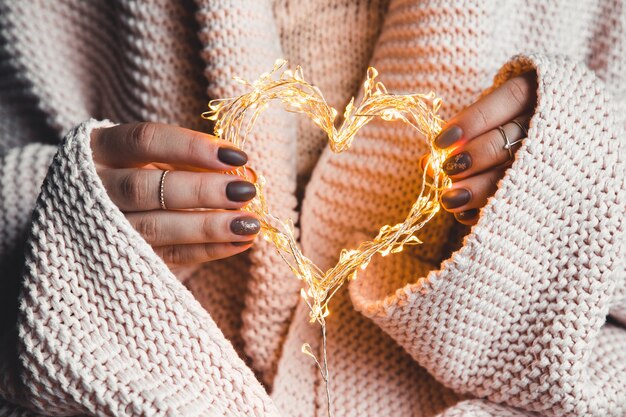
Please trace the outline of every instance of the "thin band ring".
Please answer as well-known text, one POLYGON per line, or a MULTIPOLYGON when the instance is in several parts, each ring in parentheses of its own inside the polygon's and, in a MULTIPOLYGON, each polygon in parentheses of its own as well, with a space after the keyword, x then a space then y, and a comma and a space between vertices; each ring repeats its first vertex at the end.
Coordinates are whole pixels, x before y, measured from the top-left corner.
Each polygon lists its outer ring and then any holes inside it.
POLYGON ((529 136, 528 135, 528 130, 522 123, 517 120, 512 120, 511 123, 513 123, 517 125, 523 132, 525 137, 529 136))
POLYGON ((165 179, 167 175, 170 171, 165 169, 162 173, 160 180, 159 192, 159 196, 160 206, 162 210, 167 210, 167 208, 165 202, 164 194, 165 188, 165 179))
POLYGON ((513 142, 510 142, 508 137, 507 136, 505 131, 502 126, 498 126, 498 128, 497 128, 502 136, 505 143, 504 148, 508 151, 510 158, 511 161, 514 157, 513 150, 512 152, 512 147, 522 141, 522 139, 517 140, 513 142))

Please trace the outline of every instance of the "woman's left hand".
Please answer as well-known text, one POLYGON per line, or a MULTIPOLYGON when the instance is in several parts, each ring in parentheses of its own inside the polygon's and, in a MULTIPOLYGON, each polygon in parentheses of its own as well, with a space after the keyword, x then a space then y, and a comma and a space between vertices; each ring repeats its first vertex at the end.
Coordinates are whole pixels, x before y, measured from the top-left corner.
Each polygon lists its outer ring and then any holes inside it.
MULTIPOLYGON (((509 80, 487 95, 463 110, 447 122, 442 131, 435 140, 435 145, 442 149, 451 149, 451 153, 442 166, 443 170, 453 181, 452 188, 442 192, 441 202, 444 209, 454 214, 457 221, 469 225, 474 224, 478 221, 479 210, 496 191, 497 184, 511 164, 522 139, 526 137, 529 121, 532 116, 536 102, 537 81, 535 72, 529 72, 509 80), (509 148, 506 143, 512 144, 509 148)), ((422 158, 422 169, 426 164, 426 158, 422 158)))

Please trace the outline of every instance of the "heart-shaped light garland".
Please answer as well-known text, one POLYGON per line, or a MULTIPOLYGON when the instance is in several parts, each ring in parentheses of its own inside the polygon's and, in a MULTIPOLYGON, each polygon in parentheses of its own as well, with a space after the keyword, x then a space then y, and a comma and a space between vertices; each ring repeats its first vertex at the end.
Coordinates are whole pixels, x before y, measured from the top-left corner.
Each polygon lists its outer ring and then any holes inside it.
MULTIPOLYGON (((310 309, 310 321, 320 323, 322 331, 322 362, 317 359, 308 343, 303 344, 302 351, 313 358, 325 382, 329 417, 331 414, 330 384, 326 350, 326 318, 329 314, 328 305, 331 298, 347 280, 356 278, 357 270, 366 268, 373 256, 378 253, 383 256, 402 251, 404 245, 413 245, 422 243, 415 235, 440 209, 439 198, 442 190, 450 186, 450 180, 440 168, 448 153, 433 146, 433 141, 444 123, 437 114, 442 101, 434 94, 390 95, 382 83, 376 81, 377 71, 371 66, 368 70, 361 103, 355 107, 353 97, 346 107, 342 124, 338 130, 335 126, 337 111, 326 103, 319 89, 304 80, 302 70, 299 66, 294 70, 284 70, 286 60, 277 60, 271 72, 262 74, 257 81, 250 83, 237 77, 234 79, 250 88, 249 92, 237 97, 214 100, 209 103, 209 111, 202 114, 204 118, 215 121, 214 135, 242 148, 258 117, 274 99, 281 102, 288 111, 305 114, 328 135, 330 148, 334 152, 339 153, 349 148, 358 130, 375 117, 388 121, 399 120, 411 126, 425 138, 430 148, 429 164, 432 168, 433 180, 428 182, 425 168, 420 193, 403 223, 382 226, 374 240, 361 243, 357 249, 342 249, 336 266, 324 272, 302 253, 294 236, 294 227, 292 221, 279 219, 270 213, 263 191, 265 184, 264 178, 260 175, 256 183, 257 195, 246 208, 260 218, 263 237, 271 242, 297 278, 306 283, 300 293, 310 309)), ((247 168, 239 168, 238 173, 245 176, 247 168)))

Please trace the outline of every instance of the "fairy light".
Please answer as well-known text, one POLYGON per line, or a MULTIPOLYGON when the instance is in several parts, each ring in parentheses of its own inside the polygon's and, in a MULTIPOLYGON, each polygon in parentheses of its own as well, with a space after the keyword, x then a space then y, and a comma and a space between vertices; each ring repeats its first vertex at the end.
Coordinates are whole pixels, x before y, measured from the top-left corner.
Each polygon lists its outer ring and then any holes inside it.
MULTIPOLYGON (((400 121, 412 127, 429 145, 430 155, 418 196, 403 223, 382 226, 373 240, 363 242, 355 249, 343 249, 335 266, 324 272, 302 253, 294 236, 293 221, 278 218, 270 212, 264 193, 265 181, 262 175, 256 176, 257 195, 245 208, 260 217, 262 236, 271 242, 296 277, 305 283, 300 294, 308 306, 311 323, 319 322, 322 332, 322 361, 318 359, 307 342, 302 347, 302 351, 313 358, 325 383, 328 405, 328 415, 331 416, 330 380, 326 348, 326 319, 329 314, 328 304, 334 295, 346 281, 356 278, 357 272, 366 268, 375 254, 384 256, 402 251, 405 246, 422 244, 415 234, 440 210, 439 198, 442 191, 451 185, 451 181, 440 169, 448 153, 433 146, 433 140, 442 128, 443 120, 437 115, 442 101, 433 93, 423 94, 397 95, 389 93, 381 82, 375 81, 378 73, 372 66, 368 69, 361 102, 355 106, 353 97, 345 109, 340 127, 336 128, 337 111, 328 105, 319 89, 305 80, 300 66, 294 70, 286 69, 286 60, 277 60, 271 72, 262 74, 259 79, 251 83, 235 76, 235 80, 249 88, 249 92, 237 97, 213 100, 209 104, 209 110, 201 116, 215 122, 214 135, 243 149, 257 119, 272 101, 278 101, 289 111, 306 115, 327 134, 330 148, 338 154, 349 148, 358 130, 376 117, 389 121, 400 121), (428 167, 432 168, 432 180, 427 178, 428 167)), ((247 177, 247 169, 243 167, 236 171, 247 177)))

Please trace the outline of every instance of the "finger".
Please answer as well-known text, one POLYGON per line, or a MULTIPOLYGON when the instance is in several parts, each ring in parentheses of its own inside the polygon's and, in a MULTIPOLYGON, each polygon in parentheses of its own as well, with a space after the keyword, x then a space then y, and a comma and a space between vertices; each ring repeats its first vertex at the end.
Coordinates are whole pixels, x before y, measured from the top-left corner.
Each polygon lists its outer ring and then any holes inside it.
POLYGON ((484 206, 489 198, 495 193, 499 181, 503 176, 506 168, 496 168, 468 178, 453 183, 452 188, 445 190, 441 196, 441 204, 445 210, 454 213, 459 213, 471 209, 480 208, 484 206))
POLYGON ((472 225, 477 223, 480 211, 479 209, 470 209, 465 211, 453 214, 457 221, 463 224, 468 225, 472 225))
MULTIPOLYGON (((521 146, 521 142, 512 146, 511 153, 505 148, 506 142, 502 134, 499 129, 494 129, 469 141, 454 150, 450 156, 446 159, 442 165, 443 171, 454 180, 465 178, 509 162, 513 153, 521 146)), ((517 123, 511 122, 502 126, 509 143, 513 143, 526 137, 526 132, 517 123)), ((527 126, 530 119, 530 115, 525 115, 515 119, 523 126, 527 126)))
POLYGON ((434 172, 433 163, 431 159, 431 155, 428 153, 424 155, 419 159, 419 172, 423 174, 425 169, 426 171, 426 175, 431 181, 434 177, 434 172))
POLYGON ((230 257, 246 250, 250 248, 253 242, 251 240, 248 244, 242 245, 237 245, 230 243, 210 243, 202 244, 180 245, 164 246, 154 248, 155 252, 163 259, 166 264, 175 266, 178 265, 185 265, 202 263, 230 257))
POLYGON ((432 179, 433 175, 433 171, 432 166, 429 162, 430 162, 430 154, 427 153, 420 158, 418 164, 419 164, 420 172, 423 173, 425 169, 427 177, 432 179))
POLYGON ((254 238, 260 230, 260 221, 251 214, 240 211, 214 211, 192 212, 153 211, 149 212, 139 212, 125 214, 131 224, 142 236, 145 240, 153 246, 162 246, 188 244, 207 243, 247 242, 254 238))
POLYGON ((536 102, 536 92, 537 84, 535 72, 529 72, 517 77, 510 79, 490 93, 463 110, 447 122, 445 127, 435 140, 435 145, 441 148, 447 148, 458 145, 466 141, 476 137, 532 110, 536 102))
MULTIPOLYGON (((163 181, 163 193, 165 205, 169 209, 213 208, 224 209, 233 209, 240 208, 257 194, 253 183, 241 180, 238 176, 220 173, 204 172, 170 171, 163 181)), ((161 208, 160 199, 160 188, 163 171, 151 169, 105 169, 100 172, 101 179, 111 199, 121 210, 126 212, 156 210, 161 208)))
POLYGON ((94 158, 97 162, 110 167, 139 167, 151 163, 170 164, 176 166, 190 166, 207 169, 220 170, 230 170, 235 166, 244 166, 247 161, 246 153, 238 149, 228 142, 218 139, 211 135, 179 127, 149 122, 125 124, 93 131, 91 137, 91 144, 94 158))

